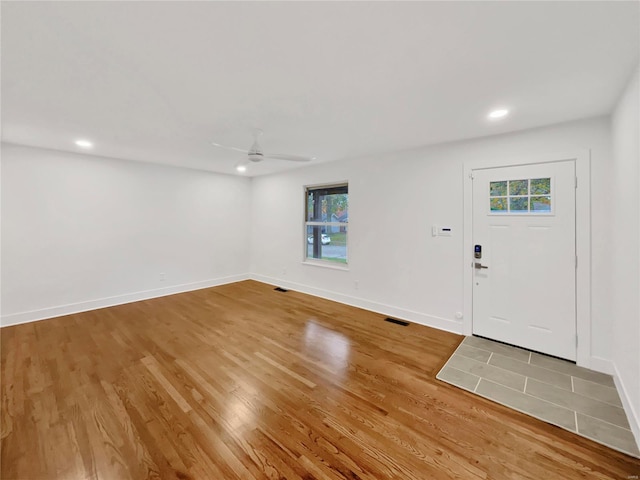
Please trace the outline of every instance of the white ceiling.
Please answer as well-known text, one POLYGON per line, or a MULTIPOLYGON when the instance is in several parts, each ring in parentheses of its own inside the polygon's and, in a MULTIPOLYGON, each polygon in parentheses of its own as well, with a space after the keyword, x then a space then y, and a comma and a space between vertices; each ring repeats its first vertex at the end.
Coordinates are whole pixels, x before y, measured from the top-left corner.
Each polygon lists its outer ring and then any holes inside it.
MULTIPOLYGON (((639 58, 639 2, 89 2, 53 2, 2 2, 2 140, 9 142, 78 152, 73 140, 84 137, 96 142, 92 154, 232 173, 242 155, 214 148, 209 141, 249 148, 252 128, 262 127, 264 151, 315 156, 321 162, 506 132, 609 113, 639 58), (510 107, 513 113, 505 120, 490 123, 484 116, 498 105, 510 107)), ((299 167, 297 163, 273 160, 250 166, 250 176, 299 167)))

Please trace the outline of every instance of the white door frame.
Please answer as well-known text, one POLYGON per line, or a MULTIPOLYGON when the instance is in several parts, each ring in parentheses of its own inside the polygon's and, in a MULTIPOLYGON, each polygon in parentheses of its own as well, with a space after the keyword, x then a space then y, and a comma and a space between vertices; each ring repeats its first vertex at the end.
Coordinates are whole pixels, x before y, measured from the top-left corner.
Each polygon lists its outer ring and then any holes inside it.
POLYGON ((464 226, 463 235, 464 257, 464 302, 463 335, 472 335, 472 314, 473 310, 472 295, 473 269, 473 185, 471 176, 474 170, 555 162, 571 160, 575 161, 577 182, 576 197, 576 252, 578 259, 576 274, 576 329, 578 338, 577 351, 577 365, 591 369, 591 208, 590 177, 590 150, 585 149, 572 152, 565 152, 514 159, 513 155, 506 159, 496 159, 487 161, 467 162, 463 165, 464 173, 464 226))

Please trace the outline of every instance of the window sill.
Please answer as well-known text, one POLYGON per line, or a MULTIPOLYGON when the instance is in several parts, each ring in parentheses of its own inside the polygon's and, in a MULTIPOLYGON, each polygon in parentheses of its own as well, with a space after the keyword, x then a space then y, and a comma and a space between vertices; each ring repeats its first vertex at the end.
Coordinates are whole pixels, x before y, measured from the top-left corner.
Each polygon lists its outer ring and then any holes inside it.
POLYGON ((303 265, 307 265, 317 267, 332 269, 334 270, 349 271, 349 269, 348 264, 343 266, 331 264, 324 262, 320 262, 306 260, 302 262, 303 265))

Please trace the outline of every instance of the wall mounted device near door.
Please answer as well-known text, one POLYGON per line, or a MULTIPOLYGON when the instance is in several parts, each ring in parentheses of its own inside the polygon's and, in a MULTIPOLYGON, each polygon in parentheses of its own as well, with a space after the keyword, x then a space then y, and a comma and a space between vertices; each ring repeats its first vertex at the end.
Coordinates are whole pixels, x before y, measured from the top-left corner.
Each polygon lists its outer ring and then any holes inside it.
POLYGON ((452 236, 452 228, 447 226, 432 225, 432 235, 433 237, 440 236, 452 236))

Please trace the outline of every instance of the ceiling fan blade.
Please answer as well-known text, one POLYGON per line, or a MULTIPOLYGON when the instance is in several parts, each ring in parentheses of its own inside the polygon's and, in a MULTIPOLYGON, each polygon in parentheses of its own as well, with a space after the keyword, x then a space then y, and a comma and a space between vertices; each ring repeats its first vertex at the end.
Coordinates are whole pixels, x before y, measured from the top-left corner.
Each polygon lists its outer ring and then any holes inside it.
POLYGON ((249 151, 245 149, 242 149, 234 147, 227 146, 213 142, 211 142, 212 145, 217 147, 225 149, 239 152, 247 154, 249 151))
POLYGON ((282 154, 265 154, 264 156, 265 158, 278 159, 292 161, 304 162, 311 161, 315 159, 315 157, 308 157, 296 155, 282 154))

